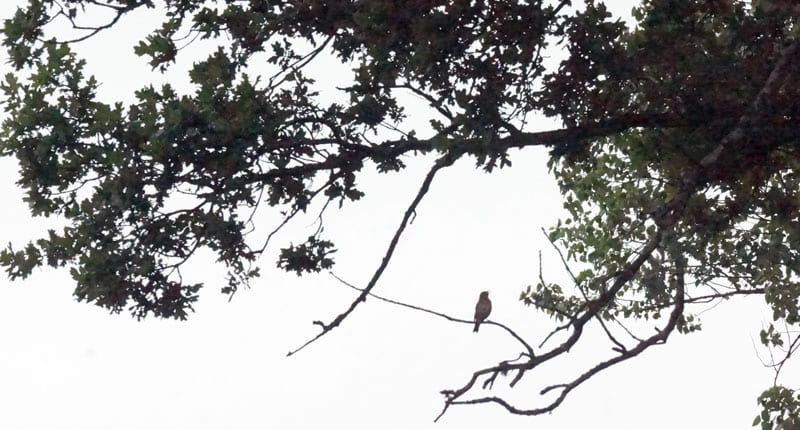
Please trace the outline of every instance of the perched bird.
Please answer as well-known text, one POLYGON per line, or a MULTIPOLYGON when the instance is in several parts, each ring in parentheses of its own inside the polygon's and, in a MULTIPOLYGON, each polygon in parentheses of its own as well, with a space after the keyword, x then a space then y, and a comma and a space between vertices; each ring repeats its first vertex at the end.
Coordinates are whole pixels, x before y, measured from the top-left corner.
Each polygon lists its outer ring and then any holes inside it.
POLYGON ((475 312, 474 320, 475 320, 474 332, 478 332, 480 324, 491 314, 492 305, 488 295, 488 291, 484 291, 480 293, 479 299, 476 305, 475 312))

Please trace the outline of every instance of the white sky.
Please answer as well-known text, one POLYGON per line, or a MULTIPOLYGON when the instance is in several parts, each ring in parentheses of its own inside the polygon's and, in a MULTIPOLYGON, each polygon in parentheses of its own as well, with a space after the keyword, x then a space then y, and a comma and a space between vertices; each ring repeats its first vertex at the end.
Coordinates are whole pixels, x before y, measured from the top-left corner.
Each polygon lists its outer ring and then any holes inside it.
MULTIPOLYGON (((66 270, 41 270, 27 280, 0 284, 0 429, 303 429, 307 428, 400 429, 570 429, 591 427, 602 429, 747 428, 757 412, 756 396, 771 383, 772 373, 761 366, 753 342, 767 317, 761 297, 731 301, 703 314, 704 331, 688 336, 673 335, 666 346, 654 347, 635 359, 601 373, 570 394, 553 415, 518 418, 493 405, 452 407, 438 424, 431 423, 443 405, 439 390, 462 387, 473 371, 518 355, 513 341, 496 327, 486 326, 476 335, 470 327, 368 299, 342 326, 291 359, 284 355, 318 332, 313 320, 331 321, 356 295, 326 274, 299 278, 273 270, 278 246, 307 237, 313 216, 296 223, 274 240, 272 253, 260 260, 264 275, 248 290, 241 290, 230 303, 218 291, 224 268, 201 262, 185 272, 208 282, 196 311, 187 322, 148 320, 139 323, 126 314, 116 315, 72 299, 73 284, 66 270)), ((485 175, 466 160, 439 174, 375 293, 469 320, 479 291, 490 288, 494 307, 490 319, 504 323, 538 344, 553 326, 546 318, 518 302, 519 292, 538 277, 537 252, 543 250, 546 278, 563 279, 559 261, 539 230, 552 225, 560 213, 560 198, 552 178, 547 175, 544 150, 513 153, 514 167, 485 175)), ((397 175, 363 174, 359 181, 367 198, 326 215, 326 234, 338 244, 336 274, 362 286, 377 266, 404 210, 420 184, 429 160, 421 161, 397 175)), ((148 67, 132 55, 132 40, 150 30, 147 17, 137 16, 113 32, 75 48, 89 60, 89 69, 102 83, 101 96, 120 98, 153 79, 148 67)), ((527 409, 547 404, 536 392, 549 382, 567 382, 586 370, 592 359, 613 354, 596 331, 590 331, 570 354, 529 375, 511 392, 502 378, 494 389, 527 409)), ((31 219, 14 184, 17 178, 13 160, 1 160, 0 185, 5 200, 3 239, 18 244, 41 236, 53 220, 31 219)), ((2 17, 11 15, 18 0, 0 2, 2 17)), ((782 379, 790 384, 799 374, 791 365, 782 379)), ((276 224, 265 216, 261 227, 267 231, 276 224)), ((633 2, 620 2, 625 10, 633 2)))

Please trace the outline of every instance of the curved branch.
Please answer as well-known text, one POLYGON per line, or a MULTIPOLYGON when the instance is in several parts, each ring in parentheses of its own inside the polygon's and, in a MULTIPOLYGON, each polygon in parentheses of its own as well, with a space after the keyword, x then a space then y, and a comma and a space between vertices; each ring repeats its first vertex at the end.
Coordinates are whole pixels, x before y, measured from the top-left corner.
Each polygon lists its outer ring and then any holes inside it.
MULTIPOLYGON (((452 317, 446 314, 409 304, 386 298, 369 292, 368 295, 384 302, 404 307, 418 311, 434 315, 445 319, 449 321, 474 325, 475 320, 468 320, 452 317)), ((527 352, 527 357, 533 357, 534 353, 533 348, 513 330, 503 324, 488 320, 485 320, 482 324, 494 325, 502 328, 523 345, 527 352)), ((344 280, 331 271, 330 274, 341 283, 355 290, 363 292, 364 290, 344 280)))
POLYGON ((544 394, 559 387, 564 389, 557 399, 551 405, 553 408, 562 402, 567 393, 589 378, 603 370, 613 365, 633 357, 639 354, 651 346, 659 344, 665 343, 672 331, 674 330, 679 319, 683 315, 684 305, 683 299, 685 291, 684 273, 682 267, 676 275, 675 290, 674 298, 675 303, 669 319, 666 326, 662 329, 658 329, 656 334, 638 343, 636 347, 622 353, 618 356, 598 364, 568 384, 560 384, 547 387, 539 393, 544 394))
MULTIPOLYGON (((496 366, 474 372, 468 383, 458 390, 446 390, 442 391, 446 398, 444 408, 434 421, 438 421, 452 404, 498 403, 503 406, 511 413, 523 415, 534 415, 550 412, 558 406, 570 391, 600 371, 617 363, 637 355, 654 344, 665 341, 675 326, 684 309, 684 279, 685 260, 680 262, 676 276, 676 288, 675 303, 671 317, 666 327, 629 350, 623 352, 618 356, 599 364, 570 383, 547 387, 543 393, 556 388, 563 388, 560 396, 549 405, 542 408, 526 410, 514 407, 504 400, 494 397, 487 397, 470 400, 457 400, 472 388, 480 376, 492 373, 517 369, 521 373, 511 382, 512 387, 521 377, 522 373, 566 352, 579 340, 585 325, 599 310, 615 297, 625 284, 631 280, 641 266, 658 246, 666 233, 671 233, 690 196, 701 186, 705 170, 717 162, 720 156, 731 144, 744 138, 746 127, 753 123, 756 115, 765 102, 765 98, 777 90, 785 79, 792 65, 792 61, 798 61, 800 46, 795 40, 785 51, 747 112, 739 118, 737 125, 722 138, 717 146, 705 156, 693 172, 686 177, 678 192, 650 215, 658 228, 635 259, 626 264, 622 271, 605 275, 597 279, 602 283, 615 277, 615 281, 609 289, 596 300, 597 306, 588 306, 585 313, 573 321, 573 333, 565 342, 548 352, 523 363, 500 367, 496 366)), ((563 138, 565 133, 554 133, 553 137, 563 138)), ((615 125, 612 120, 605 129, 613 129, 615 125)), ((603 129, 595 129, 599 133, 603 129)))
MULTIPOLYGON (((89 1, 89 3, 112 9, 115 13, 114 17, 107 23, 99 26, 84 26, 77 24, 73 16, 66 12, 61 4, 58 4, 59 10, 56 16, 60 15, 65 17, 70 23, 73 29, 88 31, 90 32, 78 38, 62 41, 57 41, 57 43, 64 43, 66 44, 82 42, 94 36, 102 31, 112 27, 127 13, 142 6, 149 4, 145 1, 139 2, 132 2, 124 6, 116 6, 95 1, 89 1)), ((46 43, 50 43, 50 41, 43 41, 46 43)))
MULTIPOLYGON (((800 336, 796 336, 791 342, 789 347, 786 351, 784 357, 778 362, 773 364, 775 375, 773 381, 773 385, 777 385, 779 377, 783 368, 786 363, 800 347, 800 336)), ((792 339, 788 332, 787 335, 788 339, 792 339)))
MULTIPOLYGON (((499 372, 518 371, 517 376, 509 383, 512 387, 520 380, 523 374, 539 365, 567 352, 577 343, 583 333, 583 329, 587 322, 593 318, 599 310, 613 298, 625 284, 631 280, 642 265, 659 245, 664 235, 664 227, 660 227, 654 234, 635 259, 626 264, 623 270, 600 278, 609 278, 616 274, 614 282, 604 295, 599 298, 597 307, 587 307, 586 311, 572 322, 573 331, 570 337, 560 345, 549 351, 531 359, 527 362, 514 364, 501 363, 501 365, 476 371, 465 385, 457 390, 443 390, 442 394, 446 397, 444 408, 434 421, 438 421, 450 406, 456 404, 485 403, 497 398, 487 398, 471 400, 457 400, 472 389, 480 376, 499 372)), ((508 411, 525 415, 533 415, 547 412, 555 408, 561 401, 544 408, 534 409, 535 413, 513 407, 508 411)), ((626 352, 628 354, 635 352, 636 347, 626 352)), ((505 405, 512 406, 503 401, 505 405)))
POLYGON ((427 193, 436 174, 440 170, 451 165, 460 157, 460 153, 448 152, 438 159, 429 171, 415 197, 404 213, 403 219, 397 229, 381 262, 368 283, 361 293, 344 312, 340 314, 331 322, 327 324, 315 320, 314 324, 322 326, 322 331, 314 337, 296 349, 287 353, 288 357, 300 351, 326 334, 341 324, 342 321, 353 312, 360 302, 363 302, 377 283, 391 259, 401 236, 407 226, 417 207, 423 198, 427 193))
POLYGON ((681 268, 680 273, 676 274, 675 285, 675 305, 666 326, 662 329, 657 329, 657 333, 639 343, 636 347, 623 352, 619 355, 598 364, 568 383, 549 386, 543 389, 540 394, 544 394, 555 389, 563 389, 558 397, 545 407, 527 410, 516 408, 501 398, 495 397, 489 397, 460 401, 453 401, 449 404, 466 404, 497 403, 512 413, 522 415, 538 415, 552 411, 561 404, 569 392, 598 373, 616 364, 634 357, 638 355, 653 345, 662 344, 666 342, 669 336, 674 330, 683 312, 684 307, 682 299, 685 292, 684 274, 681 268))

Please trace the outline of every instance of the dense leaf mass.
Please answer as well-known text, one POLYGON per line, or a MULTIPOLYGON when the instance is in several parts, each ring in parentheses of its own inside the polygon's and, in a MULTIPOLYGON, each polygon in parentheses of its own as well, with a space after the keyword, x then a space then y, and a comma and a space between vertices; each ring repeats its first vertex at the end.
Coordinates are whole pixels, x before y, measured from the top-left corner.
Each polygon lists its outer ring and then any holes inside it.
MULTIPOLYGON (((364 168, 393 173, 404 169, 403 156, 429 152, 441 157, 435 170, 469 156, 485 171, 510 165, 509 149, 543 145, 551 150, 549 167, 560 184, 568 214, 548 235, 564 252, 565 263, 576 266, 573 286, 538 282, 521 293, 521 301, 549 314, 573 334, 548 353, 483 370, 481 376, 525 372, 568 351, 591 321, 667 318, 657 335, 619 340, 603 325, 617 354, 573 382, 549 388, 561 392, 553 403, 539 409, 520 409, 492 396, 471 403, 497 402, 513 413, 533 415, 552 411, 569 391, 597 372, 665 341, 672 331, 691 332, 701 328, 689 305, 749 294, 762 295, 781 324, 800 325, 800 153, 800 87, 799 6, 792 0, 645 0, 633 10, 633 25, 613 17, 601 2, 496 0, 321 1, 77 0, 33 0, 4 23, 4 45, 16 70, 2 85, 7 115, 2 128, 2 154, 19 159, 21 185, 33 216, 62 216, 67 224, 22 248, 7 247, 0 260, 12 278, 28 276, 38 265, 70 266, 79 299, 133 315, 185 318, 202 285, 183 282, 179 269, 201 249, 211 249, 230 272, 224 291, 231 294, 259 273, 253 262, 266 248, 247 240, 259 206, 292 217, 316 202, 344 204, 364 197, 356 182, 364 168), (143 8, 161 8, 166 20, 133 49, 156 70, 168 71, 188 36, 218 44, 218 50, 196 63, 187 77, 195 92, 180 95, 170 84, 143 87, 127 100, 109 104, 97 99, 98 81, 84 74, 85 62, 69 48, 73 43, 108 32, 143 8), (324 101, 306 67, 322 55, 349 66, 352 78, 339 87, 340 102, 324 101), (401 95, 418 95, 436 114, 427 129, 412 128, 401 95), (526 120, 535 112, 559 119, 564 128, 532 132, 526 120), (78 36, 65 40, 47 30, 54 21, 70 23, 78 36), (89 28, 81 19, 99 11, 111 16, 107 24, 89 28), (276 73, 250 76, 248 66, 266 61, 276 73)), ((280 251, 278 267, 300 274, 331 268, 335 248, 320 229, 313 235, 280 251)), ((765 430, 782 422, 800 422, 795 393, 775 386, 760 397, 764 410, 757 420, 765 430)), ((761 333, 764 345, 795 351, 799 343, 771 325, 761 333)), ((457 403, 475 382, 445 393, 447 406, 457 403)))

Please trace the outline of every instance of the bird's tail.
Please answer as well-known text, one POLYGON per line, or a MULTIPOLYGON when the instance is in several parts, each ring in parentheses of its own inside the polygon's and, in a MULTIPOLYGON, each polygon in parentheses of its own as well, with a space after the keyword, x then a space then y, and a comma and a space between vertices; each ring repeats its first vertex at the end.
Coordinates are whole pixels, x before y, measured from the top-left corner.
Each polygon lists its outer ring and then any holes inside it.
POLYGON ((473 332, 478 332, 479 330, 480 322, 476 322, 474 327, 473 332))

